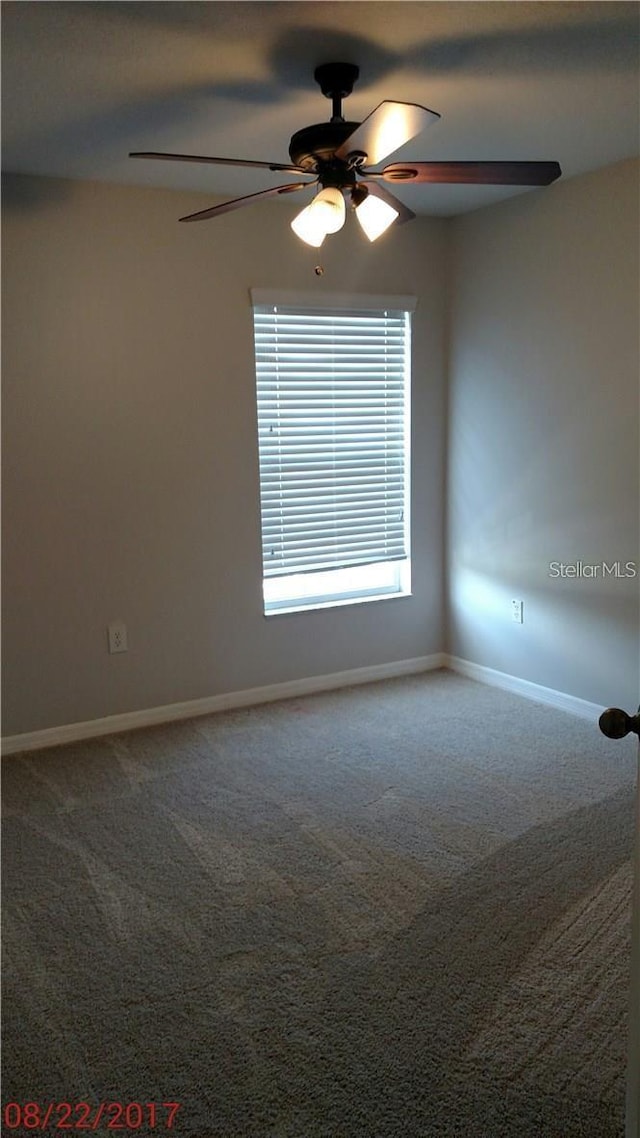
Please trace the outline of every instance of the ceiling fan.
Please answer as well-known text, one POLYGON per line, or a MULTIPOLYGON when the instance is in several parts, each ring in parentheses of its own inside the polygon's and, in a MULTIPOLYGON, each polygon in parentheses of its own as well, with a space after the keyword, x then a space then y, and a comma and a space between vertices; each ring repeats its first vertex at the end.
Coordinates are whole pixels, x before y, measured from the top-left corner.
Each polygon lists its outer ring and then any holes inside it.
POLYGON ((331 121, 309 126, 294 133, 289 146, 291 164, 156 152, 132 152, 129 157, 261 168, 290 175, 313 176, 311 181, 296 181, 247 195, 180 218, 184 222, 205 220, 269 197, 298 191, 313 185, 321 186, 314 199, 291 223, 294 232, 309 245, 319 247, 328 233, 336 232, 344 225, 346 217, 345 195, 349 197, 359 222, 370 240, 376 240, 395 220, 400 224, 414 218, 415 214, 381 183, 415 183, 480 184, 545 186, 561 175, 559 163, 552 161, 423 161, 393 163, 380 170, 372 169, 441 116, 435 112, 414 103, 383 101, 361 124, 344 120, 341 101, 351 93, 360 69, 351 63, 328 63, 317 66, 313 75, 325 96, 333 101, 331 121))

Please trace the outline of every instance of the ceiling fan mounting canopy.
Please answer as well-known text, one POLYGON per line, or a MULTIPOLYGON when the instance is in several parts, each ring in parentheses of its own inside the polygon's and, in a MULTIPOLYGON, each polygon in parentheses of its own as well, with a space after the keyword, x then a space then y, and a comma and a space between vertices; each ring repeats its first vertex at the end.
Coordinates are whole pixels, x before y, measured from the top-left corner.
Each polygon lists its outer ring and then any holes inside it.
POLYGON ((350 63, 328 63, 316 66, 314 77, 320 86, 322 92, 327 98, 336 99, 342 99, 352 93, 354 84, 359 76, 359 67, 350 63))

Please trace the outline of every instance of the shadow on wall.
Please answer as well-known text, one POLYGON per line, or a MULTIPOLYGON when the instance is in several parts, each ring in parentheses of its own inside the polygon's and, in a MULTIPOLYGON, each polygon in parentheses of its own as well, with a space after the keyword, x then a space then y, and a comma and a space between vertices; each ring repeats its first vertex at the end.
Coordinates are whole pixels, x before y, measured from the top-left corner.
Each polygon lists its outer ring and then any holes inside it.
POLYGON ((44 205, 54 203, 65 198, 68 193, 65 182, 57 179, 39 178, 7 172, 2 174, 2 200, 3 210, 15 213, 26 212, 40 208, 44 205))

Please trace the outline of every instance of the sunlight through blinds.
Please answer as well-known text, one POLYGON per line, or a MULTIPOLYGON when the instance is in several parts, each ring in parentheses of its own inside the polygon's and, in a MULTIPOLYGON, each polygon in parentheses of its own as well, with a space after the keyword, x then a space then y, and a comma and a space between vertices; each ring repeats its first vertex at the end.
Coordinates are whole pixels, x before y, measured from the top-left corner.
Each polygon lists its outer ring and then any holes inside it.
POLYGON ((258 401, 259 456, 264 577, 271 577, 398 560, 406 557, 408 414, 408 383, 410 344, 410 313, 402 309, 314 309, 275 305, 254 305, 254 329, 258 401))

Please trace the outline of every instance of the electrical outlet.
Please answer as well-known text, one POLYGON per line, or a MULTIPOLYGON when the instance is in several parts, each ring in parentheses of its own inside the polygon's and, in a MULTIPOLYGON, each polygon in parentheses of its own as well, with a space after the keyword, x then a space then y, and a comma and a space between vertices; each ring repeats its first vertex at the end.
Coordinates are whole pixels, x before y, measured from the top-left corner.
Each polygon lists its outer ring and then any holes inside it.
POLYGON ((122 620, 119 619, 111 622, 108 626, 108 645, 110 654, 119 653, 128 651, 127 631, 126 626, 122 620))
POLYGON ((523 623, 523 600, 512 600, 511 604, 512 608, 512 618, 514 622, 521 624, 523 623))

